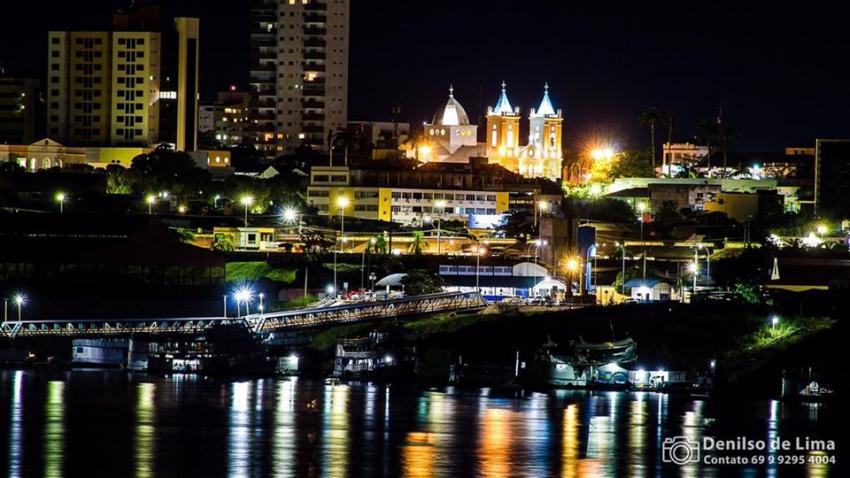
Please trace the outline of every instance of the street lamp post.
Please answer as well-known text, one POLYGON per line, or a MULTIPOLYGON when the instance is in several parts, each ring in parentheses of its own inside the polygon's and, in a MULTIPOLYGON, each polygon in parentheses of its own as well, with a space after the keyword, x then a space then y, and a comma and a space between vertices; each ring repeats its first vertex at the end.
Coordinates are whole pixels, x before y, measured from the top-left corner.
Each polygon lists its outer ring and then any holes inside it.
POLYGON ((22 294, 18 294, 14 297, 14 301, 17 307, 17 317, 19 323, 22 319, 21 315, 22 305, 26 303, 26 299, 24 295, 22 294))
POLYGON ((336 201, 339 213, 341 228, 340 240, 334 250, 334 285, 333 283, 334 294, 337 294, 338 289, 337 274, 337 259, 339 247, 344 247, 344 238, 345 240, 344 231, 344 211, 350 202, 346 196, 339 196, 336 201))
POLYGON ((60 192, 56 194, 56 200, 59 204, 60 208, 60 214, 64 214, 64 202, 66 198, 66 195, 62 192, 60 192))
POLYGON ((369 277, 369 279, 371 283, 371 293, 374 294, 374 290, 375 282, 376 278, 377 278, 375 273, 374 272, 370 272, 369 277))
POLYGON ((775 315, 771 317, 771 322, 772 332, 775 332, 775 328, 779 320, 778 316, 775 316, 775 315))
POLYGON ((539 219, 535 222, 537 222, 538 236, 538 240, 541 240, 542 236, 542 218, 543 212, 547 210, 549 206, 549 203, 545 201, 541 201, 538 203, 538 207, 539 219))
POLYGON ((480 295, 479 275, 480 269, 480 258, 483 251, 484 250, 480 244, 476 246, 476 292, 480 295))
POLYGON ((621 288, 621 295, 624 295, 624 285, 626 281, 625 268, 626 259, 626 255, 625 244, 623 243, 615 242, 616 246, 620 247, 622 251, 622 265, 621 288))
POLYGON ((445 211, 446 201, 442 200, 435 201, 435 207, 439 208, 440 210, 437 217, 437 223, 438 241, 437 247, 438 245, 437 256, 441 255, 441 218, 445 211))
POLYGON ((146 198, 146 202, 148 206, 148 209, 149 215, 152 215, 152 207, 156 200, 156 197, 152 194, 148 194, 146 198))
POLYGON ((360 289, 362 290, 366 287, 364 285, 365 267, 365 258, 366 252, 370 247, 375 245, 377 241, 373 236, 367 245, 365 245, 362 253, 361 260, 361 285, 360 289))
POLYGON ((642 278, 645 283, 646 277, 646 248, 644 242, 644 212, 646 208, 646 204, 642 202, 638 204, 638 208, 640 213, 639 222, 640 220, 640 237, 642 249, 642 278))
POLYGON ((239 200, 244 207, 244 227, 248 228, 248 216, 249 206, 253 204, 254 198, 249 195, 245 195, 239 200))

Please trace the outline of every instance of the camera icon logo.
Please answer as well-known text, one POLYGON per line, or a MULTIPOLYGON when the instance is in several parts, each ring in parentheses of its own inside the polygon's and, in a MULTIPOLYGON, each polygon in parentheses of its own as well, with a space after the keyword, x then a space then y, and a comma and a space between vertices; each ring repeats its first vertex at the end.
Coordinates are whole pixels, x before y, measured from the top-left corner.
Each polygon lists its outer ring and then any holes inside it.
POLYGON ((690 463, 695 463, 700 461, 700 444, 696 441, 691 441, 688 437, 680 436, 669 438, 665 438, 662 445, 662 461, 666 463, 672 463, 678 465, 684 465, 690 463))

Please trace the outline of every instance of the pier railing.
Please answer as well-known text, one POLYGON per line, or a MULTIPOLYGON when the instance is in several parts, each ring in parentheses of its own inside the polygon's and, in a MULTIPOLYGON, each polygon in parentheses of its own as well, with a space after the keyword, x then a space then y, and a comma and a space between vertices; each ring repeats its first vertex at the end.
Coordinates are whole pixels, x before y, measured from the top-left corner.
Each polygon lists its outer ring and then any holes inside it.
POLYGON ((75 337, 100 337, 142 335, 200 335, 216 325, 243 325, 258 334, 328 325, 452 312, 468 312, 482 309, 487 305, 480 294, 473 292, 463 293, 447 293, 413 296, 390 300, 300 309, 238 317, 196 317, 153 319, 117 319, 109 320, 83 319, 11 321, 0 324, 0 334, 11 338, 60 336, 75 337))

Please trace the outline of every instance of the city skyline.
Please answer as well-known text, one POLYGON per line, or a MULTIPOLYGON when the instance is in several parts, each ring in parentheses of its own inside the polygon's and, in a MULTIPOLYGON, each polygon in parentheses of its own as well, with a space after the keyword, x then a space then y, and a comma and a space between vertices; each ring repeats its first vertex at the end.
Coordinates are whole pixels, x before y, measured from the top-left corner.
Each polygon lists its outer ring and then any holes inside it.
MULTIPOLYGON (((373 9, 352 4, 349 120, 389 120, 394 105, 401 105, 400 119, 416 124, 426 121, 442 100, 449 82, 455 86, 457 96, 479 123, 498 96, 499 83, 507 81, 513 101, 525 113, 534 105, 542 82, 549 81, 553 98, 565 111, 565 145, 574 148, 590 135, 604 135, 631 147, 648 145, 648 134, 636 123, 639 112, 652 105, 676 113, 675 141, 691 140, 700 121, 714 118, 722 104, 725 120, 736 132, 735 151, 777 151, 786 146, 811 145, 816 137, 838 137, 850 127, 850 120, 842 112, 850 107, 850 95, 842 89, 849 72, 833 63, 850 49, 850 35, 829 27, 834 20, 825 17, 815 25, 799 22, 795 11, 776 9, 764 13, 754 7, 729 9, 721 5, 691 8, 673 6, 646 10, 630 6, 615 15, 594 6, 567 6, 549 2, 514 3, 505 1, 487 6, 470 2, 459 5, 439 1, 413 6, 386 2, 373 9), (458 30, 449 35, 429 33, 448 16, 458 30)), ((190 1, 163 2, 165 8, 182 15, 200 14, 201 22, 201 99, 209 100, 232 84, 248 89, 249 4, 205 3, 190 1)), ((37 5, 9 6, 20 18, 43 18, 36 29, 27 22, 17 22, 1 34, 0 58, 14 74, 44 79, 48 29, 108 28, 115 1, 102 0, 79 5, 54 4, 46 13, 37 5), (39 53, 14 47, 20 40, 34 45, 39 53)))

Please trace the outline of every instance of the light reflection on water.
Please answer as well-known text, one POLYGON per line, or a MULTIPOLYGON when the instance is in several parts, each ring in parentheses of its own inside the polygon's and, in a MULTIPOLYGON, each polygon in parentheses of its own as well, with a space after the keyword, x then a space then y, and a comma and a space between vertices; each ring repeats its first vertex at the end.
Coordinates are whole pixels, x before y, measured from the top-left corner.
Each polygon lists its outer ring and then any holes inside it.
POLYGON ((235 381, 231 382, 201 379, 138 377, 115 372, 71 373, 63 380, 29 372, 0 372, 0 445, 7 476, 78 476, 92 473, 92 460, 69 455, 73 444, 93 442, 86 452, 126 440, 127 446, 115 446, 97 457, 112 476, 126 476, 130 470, 138 477, 174 475, 176 469, 202 472, 206 476, 347 476, 353 474, 373 476, 559 476, 565 478, 620 476, 647 478, 667 476, 814 476, 840 476, 826 464, 788 467, 766 465, 760 468, 708 467, 695 463, 676 468, 661 463, 661 449, 664 438, 681 435, 697 442, 707 435, 735 430, 754 438, 788 438, 813 432, 821 438, 833 432, 834 417, 831 406, 787 404, 775 401, 749 402, 740 400, 721 406, 708 401, 644 392, 553 391, 548 393, 445 388, 422 389, 374 384, 326 384, 320 381, 291 378, 235 381), (85 418, 109 408, 110 419, 102 423, 85 418))

